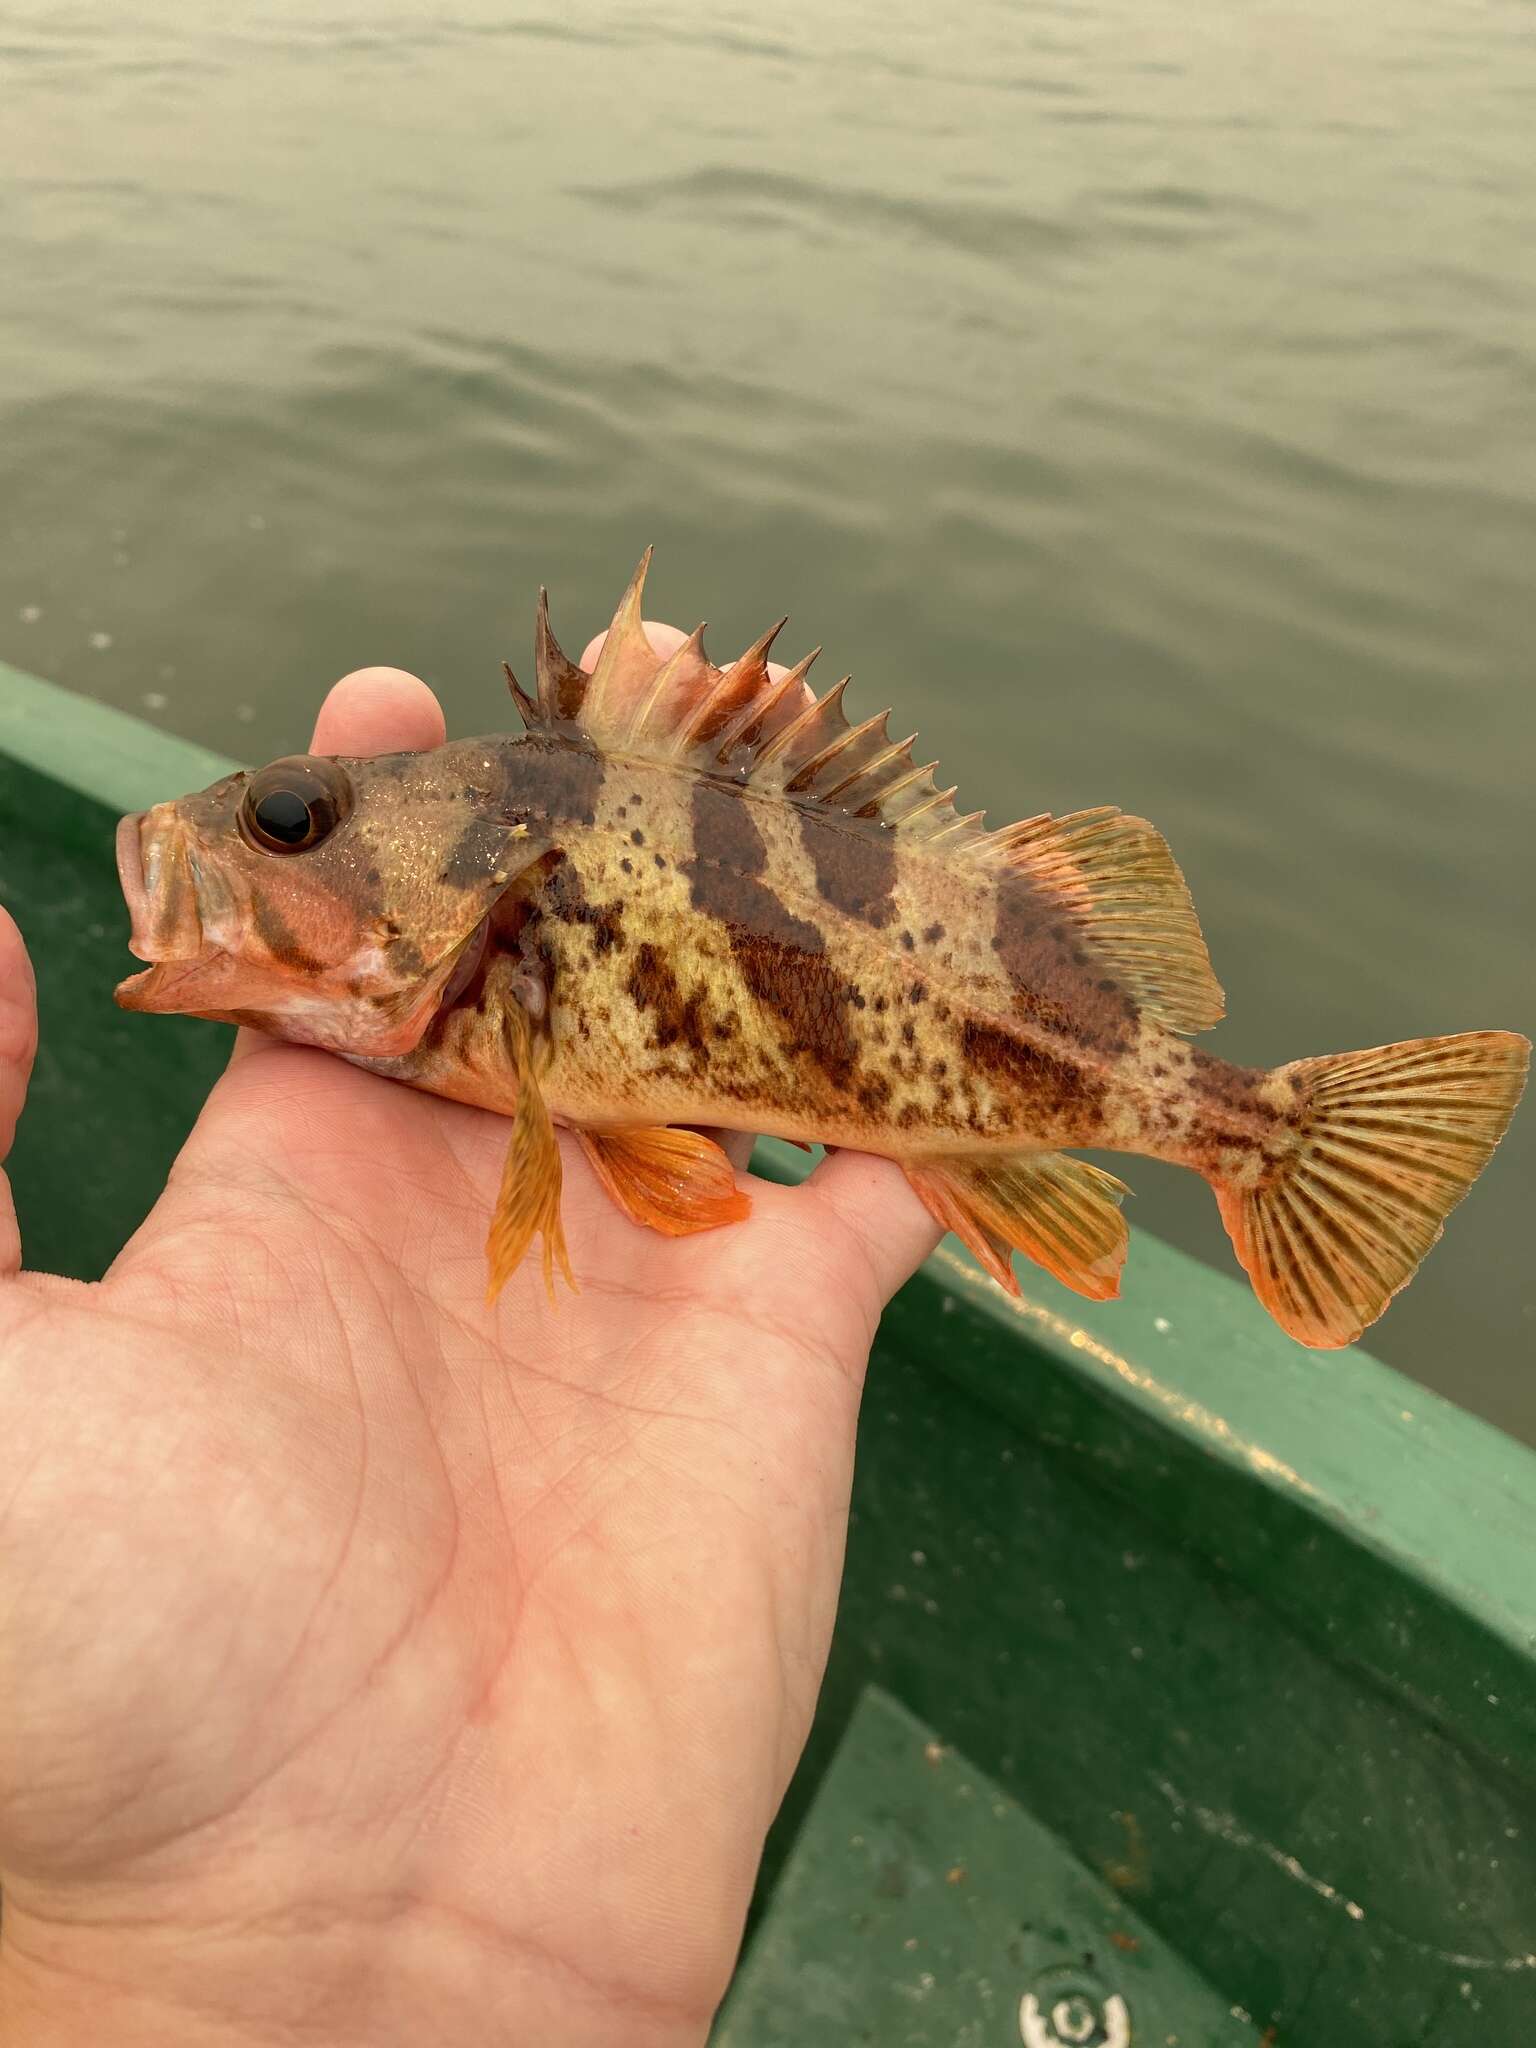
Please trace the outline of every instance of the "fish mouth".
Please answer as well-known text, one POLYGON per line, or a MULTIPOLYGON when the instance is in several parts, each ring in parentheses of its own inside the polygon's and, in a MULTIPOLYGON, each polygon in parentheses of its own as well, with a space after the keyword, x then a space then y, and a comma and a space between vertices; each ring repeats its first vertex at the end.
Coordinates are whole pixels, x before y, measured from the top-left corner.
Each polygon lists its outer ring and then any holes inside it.
POLYGON ((118 824, 115 846, 117 868, 130 920, 129 951, 151 965, 119 983, 114 998, 124 1010, 173 1011, 183 1007, 178 992, 214 956, 216 949, 208 942, 202 926, 195 872, 184 830, 177 822, 161 823, 147 831, 153 813, 126 815, 118 824))
POLYGON ((172 821, 147 834, 145 828, 153 813, 137 813, 122 818, 116 832, 116 855, 119 877, 130 918, 129 950, 138 958, 151 963, 192 960, 208 950, 200 914, 195 872, 184 828, 172 821))

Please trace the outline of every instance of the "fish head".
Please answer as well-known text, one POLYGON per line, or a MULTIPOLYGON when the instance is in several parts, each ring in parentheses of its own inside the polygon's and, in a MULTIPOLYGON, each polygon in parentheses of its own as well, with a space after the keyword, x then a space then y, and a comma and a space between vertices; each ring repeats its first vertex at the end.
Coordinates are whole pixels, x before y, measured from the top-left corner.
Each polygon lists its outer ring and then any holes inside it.
POLYGON ((458 742, 427 752, 358 759, 297 755, 224 777, 203 791, 124 818, 117 829, 117 861, 132 925, 129 949, 149 966, 117 986, 116 1001, 128 1011, 193 1014, 252 1026, 277 1037, 366 1058, 408 1053, 477 966, 492 908, 541 849, 527 847, 527 825, 507 814, 496 741, 458 742))

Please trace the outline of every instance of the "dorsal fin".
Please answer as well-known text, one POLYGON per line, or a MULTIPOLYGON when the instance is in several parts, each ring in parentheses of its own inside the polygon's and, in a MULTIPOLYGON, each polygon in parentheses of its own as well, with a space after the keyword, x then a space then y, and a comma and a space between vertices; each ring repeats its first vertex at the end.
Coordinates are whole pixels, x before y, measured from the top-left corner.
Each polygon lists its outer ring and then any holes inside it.
POLYGON ((781 619, 731 666, 717 670, 704 652, 701 628, 670 658, 657 653, 643 630, 643 590, 652 552, 647 548, 620 602, 591 675, 572 664, 554 639, 542 590, 536 625, 536 691, 531 698, 506 671, 515 698, 528 728, 558 732, 602 750, 680 762, 810 804, 826 804, 853 816, 903 828, 914 838, 944 840, 950 850, 981 840, 981 812, 961 818, 952 807, 953 789, 940 789, 933 779, 934 764, 914 764, 911 738, 893 743, 887 728, 888 711, 851 726, 841 706, 846 677, 818 701, 808 701, 806 677, 819 648, 778 679, 769 675, 768 652, 785 621, 781 619))
POLYGON ((540 587, 535 626, 535 695, 531 698, 520 686, 509 664, 503 664, 507 679, 527 729, 558 733, 571 738, 583 738, 581 714, 592 676, 568 660, 555 639, 549 621, 547 591, 540 587))
POLYGON ((595 744, 606 750, 618 750, 630 740, 662 661, 643 630, 643 589, 653 550, 647 546, 614 615, 583 700, 580 723, 595 744))
POLYGON ((1056 819, 1045 814, 989 834, 980 811, 962 815, 934 777, 935 763, 915 764, 912 739, 891 741, 886 712, 852 725, 841 706, 848 677, 811 702, 805 678, 818 649, 778 680, 769 673, 768 654, 782 620, 727 669, 716 669, 705 654, 701 627, 669 658, 656 653, 644 631, 642 599, 651 552, 648 547, 624 593, 593 673, 574 667, 555 642, 541 590, 536 635, 536 694, 530 698, 507 672, 526 723, 602 750, 674 762, 816 808, 898 829, 903 841, 940 855, 1018 871, 1034 889, 1054 898, 1109 970, 1147 1013, 1175 1030, 1194 1031, 1218 1022, 1224 1007, 1184 879, 1161 836, 1143 820, 1103 808, 1056 819))
POLYGON ((1047 813, 987 835, 969 848, 966 856, 979 866, 1007 868, 1024 875, 1033 889, 1050 895, 1129 994, 1154 1018, 1176 1031, 1199 1031, 1216 1024, 1224 1013, 1224 996, 1213 972, 1187 885, 1164 839, 1146 820, 1101 807, 1054 819, 1047 813))

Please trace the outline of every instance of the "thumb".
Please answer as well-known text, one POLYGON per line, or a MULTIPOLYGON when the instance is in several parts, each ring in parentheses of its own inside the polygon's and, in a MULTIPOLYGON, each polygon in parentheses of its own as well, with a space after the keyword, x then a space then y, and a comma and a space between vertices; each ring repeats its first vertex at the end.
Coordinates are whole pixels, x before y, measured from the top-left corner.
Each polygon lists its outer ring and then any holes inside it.
MULTIPOLYGON (((8 1156, 25 1096, 37 1044, 36 988, 31 965, 19 930, 7 911, 0 907, 0 1163, 8 1156)), ((14 1203, 6 1174, 0 1169, 0 1279, 11 1277, 20 1269, 21 1249, 14 1203)))

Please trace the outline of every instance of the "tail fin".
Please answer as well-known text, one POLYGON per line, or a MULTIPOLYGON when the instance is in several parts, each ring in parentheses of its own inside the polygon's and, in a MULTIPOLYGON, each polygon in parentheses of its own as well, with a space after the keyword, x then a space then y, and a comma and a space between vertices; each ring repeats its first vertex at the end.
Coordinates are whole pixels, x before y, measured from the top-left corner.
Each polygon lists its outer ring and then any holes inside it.
POLYGON ((1301 1091, 1297 1148, 1254 1187, 1216 1182, 1221 1217, 1261 1302, 1289 1334, 1308 1346, 1333 1349, 1350 1343, 1383 1312, 1442 1233, 1444 1219, 1486 1165, 1520 1098, 1531 1048, 1517 1033, 1482 1032, 1417 1040, 1355 1053, 1301 1060, 1276 1071, 1301 1091))

